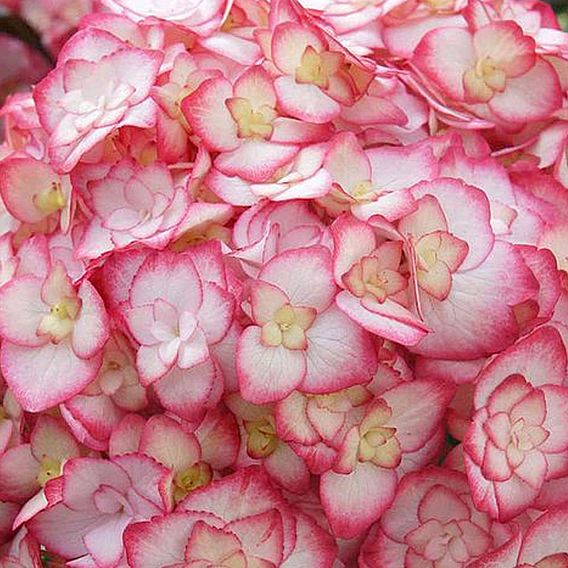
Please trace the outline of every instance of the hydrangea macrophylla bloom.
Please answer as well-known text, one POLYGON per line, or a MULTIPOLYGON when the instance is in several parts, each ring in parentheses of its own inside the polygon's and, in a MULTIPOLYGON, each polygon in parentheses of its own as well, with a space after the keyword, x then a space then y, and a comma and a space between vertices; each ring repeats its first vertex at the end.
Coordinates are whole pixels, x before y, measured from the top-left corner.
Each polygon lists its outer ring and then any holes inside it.
POLYGON ((252 67, 237 78, 234 85, 224 78, 214 78, 207 80, 195 91, 183 100, 181 107, 188 123, 210 151, 221 152, 215 160, 216 169, 229 176, 238 176, 254 182, 264 182, 271 178, 278 168, 291 160, 299 150, 299 144, 317 141, 328 133, 327 129, 306 125, 299 121, 281 117, 277 107, 276 95, 270 75, 260 67, 252 67))
POLYGON ((160 568, 167 565, 224 566, 319 566, 326 568, 333 566, 336 552, 334 540, 308 516, 289 505, 280 494, 270 484, 265 474, 257 468, 250 467, 193 492, 178 506, 178 512, 148 522, 136 523, 127 528, 124 539, 128 562, 134 568, 160 568))
POLYGON ((368 224, 348 215, 344 215, 331 226, 335 245, 334 252, 334 273, 336 282, 343 290, 336 296, 336 302, 339 308, 357 323, 371 332, 406 345, 416 344, 425 336, 428 330, 427 326, 409 310, 412 297, 409 292, 409 280, 402 265, 403 259, 403 240, 391 241, 383 238, 368 224))
POLYGON ((102 299, 89 281, 85 279, 77 288, 72 284, 62 265, 58 263, 53 266, 45 277, 27 275, 15 277, 0 289, 0 334, 3 338, 0 362, 4 376, 24 410, 38 412, 59 403, 76 394, 94 379, 101 363, 101 351, 108 336, 108 319, 102 299))
POLYGON ((263 265, 278 254, 290 249, 320 245, 331 248, 331 240, 328 228, 306 203, 298 200, 293 200, 282 204, 262 202, 252 207, 239 217, 234 226, 232 238, 236 251, 232 254, 240 260, 242 269, 250 276, 256 277, 263 265))
POLYGON ((269 70, 276 75, 274 86, 279 106, 291 116, 310 123, 324 124, 339 116, 343 105, 349 106, 354 103, 358 94, 354 82, 349 74, 348 64, 354 64, 355 60, 348 61, 347 52, 332 46, 321 30, 306 22, 288 21, 276 26, 272 32, 269 45, 263 45, 269 62, 269 70))
POLYGON ((225 397, 226 404, 236 417, 239 423, 241 442, 237 465, 242 467, 251 464, 257 464, 261 465, 273 481, 281 487, 293 493, 304 493, 309 489, 310 481, 310 473, 304 460, 293 451, 290 446, 278 436, 274 406, 269 404, 261 405, 252 404, 244 400, 237 394, 232 394, 225 397))
POLYGON ((164 164, 156 163, 143 167, 130 160, 123 160, 114 166, 104 178, 88 184, 88 195, 85 196, 93 210, 94 215, 84 233, 79 248, 80 255, 89 258, 97 258, 102 254, 117 248, 123 248, 133 243, 138 242, 156 248, 161 248, 168 242, 187 212, 188 200, 186 189, 182 186, 176 186, 168 169, 164 164))
POLYGON ((549 7, 535 0, 0 0, 16 16, 35 23, 44 45, 59 57, 34 92, 10 95, 0 113, 4 129, 0 153, 0 568, 40 568, 42 562, 92 568, 391 568, 568 568, 563 508, 568 500, 567 360, 568 340, 568 101, 568 39, 549 7))
POLYGON ((78 440, 91 449, 102 451, 108 449, 108 442, 113 429, 127 413, 140 411, 146 407, 148 402, 146 391, 140 383, 134 354, 123 335, 114 332, 105 345, 102 356, 103 360, 96 379, 85 388, 82 392, 67 400, 60 406, 62 416, 78 440))
POLYGON ((165 252, 155 253, 147 258, 134 275, 129 291, 129 304, 125 314, 129 330, 140 346, 137 352, 137 364, 142 384, 148 385, 163 377, 174 366, 184 369, 189 369, 207 361, 210 357, 209 346, 221 340, 230 326, 233 309, 233 298, 223 286, 227 282, 222 262, 215 267, 217 247, 207 247, 201 256, 190 251, 180 254, 165 252), (199 271, 208 260, 212 266, 205 266, 206 270, 216 273, 218 282, 209 279, 210 275, 199 271))
POLYGON ((424 37, 416 49, 412 60, 413 64, 451 104, 455 101, 480 117, 503 125, 508 128, 521 127, 528 120, 540 120, 548 117, 561 106, 562 100, 559 78, 553 66, 535 52, 535 41, 523 33, 522 27, 511 21, 502 21, 487 24, 474 31, 451 27, 432 30, 424 37), (460 54, 451 58, 450 54, 460 54))
MULTIPOLYGON (((426 381, 413 381, 389 388, 364 406, 364 411, 355 424, 347 422, 336 436, 329 441, 338 448, 338 455, 330 470, 321 475, 320 493, 323 507, 335 535, 345 538, 351 538, 361 533, 380 517, 392 501, 396 490, 399 472, 409 471, 425 464, 430 458, 427 446, 432 440, 436 440, 435 433, 439 430, 444 408, 451 396, 451 390, 444 389, 444 385, 426 381), (377 487, 371 496, 366 489, 371 486, 377 487)), ((322 423, 325 418, 325 412, 320 412, 322 423)))
POLYGON ((43 222, 47 222, 54 217, 58 220, 62 230, 66 232, 69 228, 73 209, 69 176, 58 176, 49 165, 30 157, 13 157, 0 162, 0 195, 9 212, 22 223, 37 225, 43 222))
POLYGON ((41 415, 31 434, 30 443, 20 445, 10 449, 0 456, 0 498, 10 501, 23 502, 30 498, 42 488, 49 481, 59 476, 65 461, 80 456, 80 448, 78 443, 62 422, 48 415, 41 415))
POLYGON ((490 222, 490 211, 488 199, 481 190, 457 180, 442 178, 414 186, 412 192, 417 202, 417 210, 399 220, 398 229, 408 238, 412 251, 412 270, 416 283, 417 302, 424 322, 431 332, 411 349, 416 352, 430 357, 450 359, 476 359, 498 351, 508 346, 518 337, 520 331, 514 307, 533 297, 538 288, 536 279, 525 263, 519 250, 507 243, 496 240, 490 222), (493 313, 496 320, 477 317, 481 313, 493 313), (454 326, 458 320, 460 332, 456 334, 454 326), (475 294, 469 294, 465 290, 475 290, 475 294))
POLYGON ((546 512, 539 517, 525 530, 524 534, 520 534, 505 547, 488 555, 484 559, 472 564, 470 568, 565 568, 568 564, 568 545, 565 538, 566 531, 568 527, 568 512, 565 506, 546 512))
POLYGON ((280 167, 273 176, 262 183, 255 183, 238 176, 227 176, 214 168, 206 178, 206 182, 214 193, 233 205, 251 205, 260 201, 264 198, 274 201, 288 201, 296 199, 306 200, 325 196, 331 190, 332 182, 330 174, 324 167, 324 161, 327 150, 327 144, 312 144, 302 148, 289 160, 280 167))
POLYGON ((553 327, 542 327, 493 359, 479 376, 474 397, 475 415, 464 440, 464 458, 474 500, 478 508, 503 521, 511 519, 529 507, 537 498, 546 480, 566 476, 567 468, 563 455, 568 447, 568 426, 565 415, 568 404, 568 388, 564 386, 567 375, 567 355, 561 337, 553 327))
POLYGON ((139 345, 136 357, 137 367, 142 385, 147 386, 153 383, 155 392, 164 407, 187 419, 193 420, 201 416, 205 410, 216 405, 222 394, 222 374, 213 349, 220 344, 231 327, 234 307, 233 296, 229 289, 229 282, 218 243, 206 243, 180 254, 165 251, 148 256, 132 273, 127 298, 122 310, 130 332, 139 345))
POLYGON ((178 502, 182 500, 191 492, 210 483, 216 473, 233 465, 236 459, 239 441, 237 428, 233 417, 229 413, 222 414, 216 410, 208 412, 199 424, 183 422, 179 422, 165 415, 155 415, 145 422, 137 415, 131 414, 125 417, 112 434, 110 446, 110 455, 120 455, 138 451, 154 459, 172 471, 173 477, 172 491, 174 500, 178 502))
POLYGON ((513 528, 493 521, 487 514, 476 511, 472 502, 466 477, 461 473, 451 470, 431 467, 419 472, 409 474, 402 480, 393 503, 377 525, 370 532, 362 548, 359 562, 363 568, 413 566, 421 567, 444 566, 455 568, 464 568, 472 566, 472 562, 494 549, 504 545, 514 536, 513 528))
POLYGON ((377 147, 364 150, 356 136, 349 132, 343 132, 336 135, 331 142, 323 167, 331 174, 333 181, 333 191, 320 202, 331 215, 350 210, 356 217, 366 220, 375 215, 379 215, 390 221, 394 221, 414 210, 414 199, 409 189, 418 182, 436 177, 439 168, 430 147, 422 143, 407 148, 377 147))
POLYGON ((158 156, 167 163, 181 161, 186 158, 192 146, 187 134, 192 131, 182 112, 181 101, 200 86, 206 79, 218 76, 218 69, 202 69, 199 65, 200 61, 184 50, 176 55, 171 68, 167 74, 162 74, 158 80, 158 85, 152 88, 151 95, 160 108, 156 126, 157 130, 158 156))
POLYGON ((52 490, 58 494, 51 501, 47 509, 39 513, 28 524, 29 531, 50 550, 68 560, 79 559, 89 565, 100 566, 117 566, 123 555, 122 534, 129 523, 148 519, 156 515, 167 513, 171 508, 170 488, 171 476, 169 470, 146 456, 132 454, 127 456, 118 456, 108 460, 97 458, 80 458, 71 460, 65 464, 61 478, 53 483, 52 490))
POLYGON ((245 329, 239 340, 237 351, 239 382, 243 398, 256 403, 271 402, 285 397, 296 388, 308 392, 324 392, 368 381, 376 369, 376 357, 368 334, 334 306, 333 301, 336 290, 332 274, 331 257, 327 249, 319 246, 302 249, 292 249, 277 256, 267 263, 250 286, 251 316, 254 324, 245 329), (294 267, 301 267, 301 274, 294 273, 294 267))
POLYGON ((163 56, 160 52, 131 47, 116 37, 104 32, 85 30, 74 37, 66 46, 59 59, 57 68, 38 84, 34 92, 34 97, 42 125, 49 134, 48 148, 54 169, 61 172, 68 172, 74 167, 84 154, 116 129, 126 125, 144 128, 152 126, 155 120, 155 103, 149 98, 150 90, 158 72, 163 56))

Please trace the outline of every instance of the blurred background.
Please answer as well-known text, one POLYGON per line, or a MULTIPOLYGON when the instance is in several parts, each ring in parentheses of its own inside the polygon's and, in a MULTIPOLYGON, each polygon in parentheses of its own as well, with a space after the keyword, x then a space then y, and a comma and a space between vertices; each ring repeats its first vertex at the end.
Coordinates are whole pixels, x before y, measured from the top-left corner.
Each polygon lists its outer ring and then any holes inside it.
POLYGON ((549 2, 552 6, 557 14, 560 22, 564 30, 568 30, 568 0, 550 0, 549 2))

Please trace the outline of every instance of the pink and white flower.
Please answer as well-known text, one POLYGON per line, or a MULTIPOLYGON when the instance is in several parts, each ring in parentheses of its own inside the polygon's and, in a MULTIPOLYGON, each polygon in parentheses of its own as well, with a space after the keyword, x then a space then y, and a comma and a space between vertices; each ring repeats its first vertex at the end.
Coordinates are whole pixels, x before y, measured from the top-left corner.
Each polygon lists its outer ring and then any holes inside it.
POLYGON ((67 173, 78 163, 82 156, 118 128, 126 125, 147 128, 153 126, 155 119, 155 103, 148 97, 164 56, 157 51, 131 47, 117 37, 101 31, 85 30, 75 35, 60 54, 57 68, 38 84, 34 92, 34 98, 42 125, 49 134, 48 147, 54 170, 67 173))
POLYGON ((568 522, 568 511, 563 507, 548 511, 540 516, 529 525, 524 534, 519 533, 516 538, 505 547, 490 554, 484 559, 472 564, 470 568, 563 568, 568 565, 568 549, 564 537, 568 522))
POLYGON ((72 196, 72 189, 69 176, 65 175, 60 176, 53 171, 49 165, 30 157, 13 157, 0 162, 0 195, 9 212, 20 222, 32 225, 38 225, 43 222, 54 229, 59 225, 65 233, 69 228, 74 208, 72 196), (57 223, 49 223, 53 218, 57 223))
POLYGON ((323 165, 333 179, 333 191, 320 202, 333 217, 344 211, 350 211, 357 217, 363 220, 367 220, 375 215, 379 215, 392 222, 415 209, 414 198, 409 189, 418 182, 437 177, 439 167, 430 148, 423 144, 400 148, 386 146, 363 149, 361 143, 353 133, 343 132, 333 137, 323 165))
POLYGON ((46 276, 27 275, 17 276, 0 288, 0 334, 3 339, 0 360, 2 371, 17 400, 25 410, 35 412, 41 411, 57 404, 78 393, 94 379, 101 363, 101 352, 108 336, 108 317, 102 300, 90 282, 86 279, 77 287, 72 284, 61 264, 55 264, 46 276))
POLYGON ((408 240, 412 249, 411 266, 416 285, 417 303, 424 322, 431 332, 411 349, 416 352, 430 357, 450 359, 476 359, 501 350, 509 345, 518 337, 520 330, 515 314, 515 306, 533 298, 538 288, 537 281, 525 262, 520 251, 512 245, 496 240, 490 221, 489 200, 481 190, 457 180, 443 178, 417 185, 411 190, 417 202, 417 210, 402 218, 398 225, 399 230, 408 240), (491 313, 494 319, 478 317, 482 313, 491 313))
POLYGON ((473 506, 466 477, 461 473, 451 470, 431 467, 407 476, 400 483, 394 503, 384 515, 380 522, 369 534, 362 548, 359 564, 364 568, 379 566, 390 568, 407 565, 422 566, 446 566, 457 568, 473 566, 472 561, 483 558, 485 554, 504 545, 514 536, 513 528, 493 521, 487 514, 478 512, 473 506))
POLYGON ((139 415, 131 414, 125 417, 113 431, 110 443, 110 455, 122 455, 137 451, 154 459, 172 471, 173 476, 172 489, 173 498, 176 503, 183 500, 189 493, 210 483, 219 472, 232 466, 236 459, 239 441, 237 428, 234 419, 230 414, 212 410, 207 413, 199 423, 179 422, 165 415, 155 415, 145 422, 139 415))
MULTIPOLYGON (((394 497, 400 474, 423 467, 439 447, 439 431, 444 408, 452 393, 441 384, 425 381, 410 381, 390 388, 375 397, 365 405, 355 421, 351 418, 328 443, 338 448, 338 454, 331 468, 321 475, 320 494, 326 515, 335 535, 344 538, 351 538, 362 533, 388 509, 394 497), (370 496, 367 487, 377 487, 370 496)), ((315 421, 321 419, 321 426, 331 426, 332 415, 321 411, 314 416, 315 421)))
POLYGON ((316 565, 327 568, 332 566, 335 558, 335 544, 332 538, 309 517, 289 505, 270 484, 266 476, 257 468, 249 467, 192 493, 180 505, 177 512, 152 521, 134 524, 127 529, 124 540, 129 564, 135 568, 159 568, 166 565, 277 566, 316 565))
POLYGON ((305 202, 298 200, 293 200, 282 203, 275 203, 263 202, 251 207, 238 218, 234 226, 232 238, 235 249, 234 255, 240 262, 241 267, 246 274, 253 277, 257 276, 262 266, 278 254, 290 249, 320 245, 331 248, 331 240, 329 229, 305 202))
POLYGON ((368 334, 333 305, 336 289, 332 275, 331 258, 326 248, 314 247, 289 250, 275 257, 262 268, 257 279, 250 284, 250 305, 253 324, 243 331, 237 347, 237 362, 240 388, 244 399, 257 403, 271 402, 284 398, 295 389, 315 393, 336 390, 359 383, 367 382, 376 368, 376 357, 368 334), (302 273, 295 273, 298 268, 302 273))
POLYGON ((122 536, 127 526, 133 522, 144 520, 171 511, 170 485, 172 476, 167 469, 145 456, 132 454, 106 460, 98 458, 82 458, 71 460, 64 465, 62 477, 52 484, 52 491, 57 493, 45 510, 37 514, 28 524, 29 531, 50 550, 68 560, 73 560, 93 566, 117 566, 123 557, 123 547, 122 536))
POLYGON ((346 214, 332 224, 332 233, 335 245, 334 252, 334 275, 337 283, 343 290, 336 296, 336 303, 341 310, 361 326, 373 333, 405 345, 415 345, 428 333, 428 327, 412 311, 413 296, 409 284, 409 277, 403 265, 403 240, 389 240, 383 237, 371 225, 346 214))
POLYGON ((164 407, 185 418, 194 419, 218 402, 222 394, 221 370, 215 358, 214 348, 225 338, 232 324, 234 300, 228 285, 228 279, 219 244, 207 243, 180 254, 165 251, 148 255, 132 274, 126 302, 122 310, 129 331, 138 345, 136 363, 142 385, 147 386, 153 384, 157 396, 164 407))
POLYGON ((568 426, 564 418, 568 402, 568 389, 564 386, 567 374, 567 361, 566 350, 559 334, 552 327, 542 327, 493 359, 480 374, 475 391, 474 404, 476 412, 464 440, 464 458, 474 501, 477 507, 496 519, 507 522, 533 504, 547 479, 563 477, 567 472, 566 460, 562 456, 568 446, 568 426))
POLYGON ((103 179, 88 183, 88 194, 84 197, 93 210, 93 217, 86 228, 78 248, 81 256, 88 258, 96 258, 109 251, 126 247, 134 243, 141 243, 154 248, 162 248, 172 237, 178 226, 187 213, 188 199, 186 188, 181 185, 176 185, 168 168, 162 163, 156 163, 143 167, 130 160, 123 160, 114 166, 103 179))
POLYGON ((259 464, 267 473, 273 482, 290 492, 302 494, 309 490, 310 480, 310 473, 304 460, 294 452, 289 444, 278 436, 276 412, 274 405, 266 404, 260 405, 250 403, 244 400, 237 394, 233 393, 225 397, 225 403, 238 420, 241 442, 236 466, 243 467, 253 464, 259 464))
POLYGON ((502 125, 508 129, 520 128, 528 120, 535 121, 545 119, 561 107, 562 99, 560 82, 556 71, 551 64, 535 52, 535 43, 514 21, 498 21, 490 23, 472 31, 465 28, 450 27, 437 29, 428 32, 417 46, 412 62, 416 69, 424 76, 427 83, 447 100, 449 105, 456 104, 463 107, 475 115, 488 121, 502 125))
POLYGON ((187 121, 209 150, 221 153, 214 162, 217 169, 228 176, 239 176, 253 182, 264 182, 272 177, 277 170, 296 155, 301 144, 317 141, 327 134, 327 129, 306 125, 300 121, 282 117, 277 104, 277 98, 272 78, 262 67, 251 67, 238 77, 233 85, 226 79, 219 77, 206 80, 201 86, 182 101, 181 107, 187 121))

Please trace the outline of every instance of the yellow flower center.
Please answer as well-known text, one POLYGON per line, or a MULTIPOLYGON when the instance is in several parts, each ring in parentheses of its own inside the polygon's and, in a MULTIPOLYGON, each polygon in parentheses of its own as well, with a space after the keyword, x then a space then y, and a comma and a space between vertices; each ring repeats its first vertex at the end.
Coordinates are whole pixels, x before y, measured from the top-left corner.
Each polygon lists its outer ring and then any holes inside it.
POLYGON ((236 97, 226 101, 227 106, 238 127, 238 136, 241 138, 256 138, 267 139, 272 135, 273 129, 272 123, 277 115, 276 110, 268 105, 262 105, 259 109, 254 109, 248 99, 236 97))
POLYGON ((278 439, 274 422, 270 417, 254 421, 245 421, 244 426, 248 435, 247 440, 247 454, 254 459, 265 458, 271 455, 275 450, 278 444, 278 439))
POLYGON ((42 460, 40 464, 40 471, 37 477, 37 481, 41 487, 44 487, 47 482, 55 478, 60 476, 62 472, 62 463, 52 458, 46 456, 42 460))
POLYGON ((371 414, 364 419, 360 427, 359 432, 360 437, 358 451, 358 459, 362 462, 371 462, 380 467, 387 468, 394 468, 400 463, 402 452, 400 445, 396 436, 396 428, 390 427, 386 425, 393 413, 386 403, 381 402, 371 414))
POLYGON ((507 77, 504 71, 498 67, 495 61, 490 57, 483 57, 478 59, 475 65, 465 73, 463 78, 465 90, 469 97, 478 102, 487 102, 492 98, 495 92, 502 92, 505 88, 507 77))
POLYGON ((296 350, 305 349, 307 346, 307 340, 305 335, 305 331, 310 328, 315 318, 316 313, 314 309, 308 308, 294 308, 290 304, 286 304, 279 309, 275 314, 273 320, 265 324, 262 328, 261 338, 264 344, 268 346, 275 347, 282 345, 288 349, 296 350))
POLYGON ((61 188, 61 184, 56 182, 52 182, 51 187, 47 190, 35 195, 34 200, 34 204, 38 210, 47 215, 54 213, 63 209, 66 204, 66 200, 61 188))
POLYGON ((328 88, 330 79, 340 68, 344 60, 344 56, 337 52, 325 51, 319 54, 312 46, 308 46, 303 53, 300 64, 295 71, 295 79, 297 83, 304 84, 312 84, 324 89, 328 88))
POLYGON ((56 342, 60 341, 66 337, 72 332, 74 325, 74 321, 79 312, 80 306, 80 300, 77 298, 63 298, 51 307, 49 314, 43 317, 40 323, 38 330, 39 334, 44 335, 49 335, 56 342))
POLYGON ((198 462, 192 466, 178 473, 174 479, 174 499, 178 502, 187 496, 191 491, 209 484, 212 478, 212 470, 209 464, 202 462, 198 462))

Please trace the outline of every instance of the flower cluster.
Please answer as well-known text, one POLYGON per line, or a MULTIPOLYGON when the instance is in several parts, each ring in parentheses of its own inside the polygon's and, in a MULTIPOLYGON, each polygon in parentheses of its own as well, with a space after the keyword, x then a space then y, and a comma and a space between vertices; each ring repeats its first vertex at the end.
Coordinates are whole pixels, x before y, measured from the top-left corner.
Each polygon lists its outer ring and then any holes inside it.
POLYGON ((43 565, 100 568, 568 568, 568 39, 549 8, 538 0, 23 0, 12 3, 38 30, 58 61, 31 92, 12 94, 0 112, 5 130, 0 154, 0 567, 38 568, 43 565))

